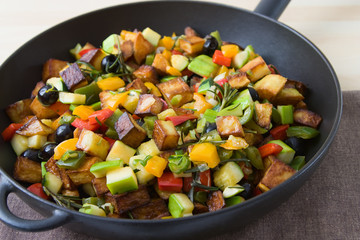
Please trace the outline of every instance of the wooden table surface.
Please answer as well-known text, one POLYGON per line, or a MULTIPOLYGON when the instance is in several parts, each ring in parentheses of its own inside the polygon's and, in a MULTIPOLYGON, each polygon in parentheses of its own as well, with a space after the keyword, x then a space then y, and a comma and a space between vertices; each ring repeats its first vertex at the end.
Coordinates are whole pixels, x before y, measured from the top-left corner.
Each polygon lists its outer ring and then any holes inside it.
MULTIPOLYGON (((295 29, 304 35, 314 43, 327 56, 334 68, 338 76, 342 90, 360 90, 360 57, 360 1, 356 0, 292 0, 279 20, 295 29)), ((97 9, 124 3, 134 2, 129 0, 108 0, 104 1, 94 0, 63 0, 58 2, 43 0, 30 0, 32 1, 18 0, 12 1, 0 0, 0 64, 4 61, 18 48, 33 37, 47 29, 63 21, 87 12, 97 9)), ((213 0, 209 0, 212 2, 221 2, 229 5, 243 8, 253 10, 260 0, 231 0, 227 1, 213 0)))

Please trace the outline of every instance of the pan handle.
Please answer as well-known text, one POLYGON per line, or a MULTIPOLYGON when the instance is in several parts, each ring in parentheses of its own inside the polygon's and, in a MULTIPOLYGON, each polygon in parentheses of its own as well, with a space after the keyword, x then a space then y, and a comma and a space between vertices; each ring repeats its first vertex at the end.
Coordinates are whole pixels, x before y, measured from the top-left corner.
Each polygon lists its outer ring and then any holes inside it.
POLYGON ((9 226, 18 230, 25 231, 40 231, 49 230, 60 226, 65 224, 70 218, 69 214, 60 210, 56 209, 53 210, 50 217, 40 220, 29 220, 20 218, 14 215, 9 209, 7 204, 7 200, 8 196, 11 192, 15 192, 15 188, 2 176, 0 183, 0 220, 9 226))
POLYGON ((263 15, 267 16, 276 20, 278 19, 284 10, 287 6, 289 4, 290 0, 261 0, 260 2, 255 9, 254 12, 259 13, 263 15))

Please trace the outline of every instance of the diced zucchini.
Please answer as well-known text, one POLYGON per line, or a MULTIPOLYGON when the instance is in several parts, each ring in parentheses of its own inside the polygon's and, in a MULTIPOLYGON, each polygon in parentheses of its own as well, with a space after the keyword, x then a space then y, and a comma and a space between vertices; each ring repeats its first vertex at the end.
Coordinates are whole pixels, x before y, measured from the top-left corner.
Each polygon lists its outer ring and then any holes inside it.
POLYGON ((279 145, 283 148, 281 152, 280 153, 276 155, 276 159, 277 158, 283 162, 287 164, 290 164, 292 161, 295 155, 295 150, 294 150, 282 141, 280 140, 273 140, 268 143, 274 143, 279 145))
POLYGON ((292 161, 290 165, 293 168, 298 171, 299 170, 304 166, 306 162, 305 161, 305 156, 296 156, 292 161))
POLYGON ((171 108, 167 109, 158 114, 157 116, 159 120, 165 120, 167 116, 168 117, 173 116, 177 116, 176 112, 171 108))
POLYGON ((229 207, 243 202, 246 200, 243 197, 239 196, 233 196, 233 197, 226 199, 225 202, 226 207, 229 207))
POLYGON ((281 120, 281 124, 293 124, 293 106, 291 105, 280 105, 276 107, 280 115, 281 120))
POLYGON ((157 46, 159 41, 161 37, 161 35, 150 28, 148 27, 146 28, 142 31, 142 33, 143 37, 148 41, 154 46, 157 46))
POLYGON ((123 167, 123 161, 121 160, 113 160, 115 161, 110 161, 98 162, 92 165, 90 169, 90 171, 96 178, 100 178, 105 177, 107 172, 111 170, 119 167, 123 167))
POLYGON ((227 162, 227 163, 214 172, 214 184, 222 190, 229 186, 233 186, 239 182, 244 176, 244 175, 240 167, 237 163, 233 162, 227 162))
POLYGON ((194 205, 186 195, 182 193, 173 193, 175 194, 171 194, 169 198, 169 202, 168 206, 170 214, 175 218, 183 217, 187 216, 191 216, 194 208, 194 205))
POLYGON ((86 102, 86 95, 82 94, 79 94, 67 92, 60 92, 59 95, 59 101, 65 104, 85 104, 86 102))
POLYGON ((155 143, 156 142, 152 139, 147 142, 142 143, 138 148, 137 150, 139 154, 144 155, 148 155, 155 156, 160 154, 160 151, 155 143))
POLYGON ((129 164, 129 161, 132 156, 136 153, 136 150, 130 147, 119 140, 115 142, 111 149, 106 158, 106 161, 121 160, 126 164, 129 164))
POLYGON ((119 38, 121 37, 117 34, 112 34, 109 36, 103 41, 102 46, 103 50, 108 53, 112 53, 117 52, 117 50, 114 46, 121 42, 120 41, 119 38))
POLYGON ((35 135, 28 138, 28 147, 30 148, 39 149, 45 144, 47 140, 47 136, 39 135, 35 135))
POLYGON ((136 176, 132 169, 129 167, 118 167, 118 168, 108 171, 106 175, 106 184, 110 191, 113 195, 135 190, 139 189, 138 188, 138 184, 136 176))
POLYGON ((46 82, 47 85, 50 85, 54 87, 59 91, 67 91, 67 89, 65 83, 61 80, 63 79, 56 77, 54 77, 49 79, 46 82))
POLYGON ((182 55, 172 55, 171 58, 171 65, 179 71, 181 72, 182 71, 188 66, 189 61, 187 57, 182 55))
POLYGON ((85 203, 79 210, 79 212, 92 215, 106 217, 106 215, 105 211, 101 208, 95 205, 87 203, 85 203))
POLYGON ((155 176, 146 171, 145 167, 139 162, 143 160, 146 158, 146 155, 137 155, 130 158, 129 165, 133 170, 137 170, 135 174, 139 184, 145 184, 151 180, 154 179, 155 176))
POLYGON ((18 156, 22 154, 27 148, 28 150, 28 138, 24 136, 18 134, 14 134, 13 138, 11 140, 11 144, 13 149, 17 155, 18 156))
POLYGON ((189 63, 188 68, 191 71, 201 76, 204 76, 209 77, 215 73, 217 72, 219 66, 217 64, 213 63, 212 58, 206 55, 200 55, 196 57, 189 63))
POLYGON ((226 198, 230 198, 234 196, 243 191, 244 191, 244 188, 237 184, 233 185, 235 186, 229 186, 224 189, 223 193, 223 197, 226 198))
POLYGON ((43 182, 43 186, 47 188, 50 191, 55 194, 59 193, 60 189, 61 190, 63 183, 61 179, 52 173, 48 172, 46 172, 44 176, 43 182))
POLYGON ((236 68, 240 68, 246 64, 249 60, 250 55, 249 52, 244 50, 240 52, 235 55, 232 61, 234 67, 236 68))

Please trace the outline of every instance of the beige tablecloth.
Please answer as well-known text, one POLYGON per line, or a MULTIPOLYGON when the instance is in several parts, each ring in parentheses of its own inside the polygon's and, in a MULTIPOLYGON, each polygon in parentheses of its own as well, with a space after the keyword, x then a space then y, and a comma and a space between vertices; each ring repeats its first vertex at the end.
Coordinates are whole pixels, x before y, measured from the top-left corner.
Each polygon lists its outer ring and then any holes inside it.
MULTIPOLYGON (((337 135, 326 157, 311 178, 302 186, 300 190, 278 208, 261 218, 245 226, 239 226, 238 231, 218 236, 214 236, 213 240, 238 239, 342 239, 360 239, 360 160, 359 156, 360 150, 360 133, 359 129, 360 117, 360 91, 344 92, 344 104, 342 121, 337 135)), ((0 222, 0 239, 34 239, 38 240, 61 239, 94 239, 94 238, 72 232, 62 227, 47 232, 31 233, 20 232, 6 226, 0 222)), ((10 196, 8 202, 13 212, 25 218, 36 219, 41 217, 15 196, 10 196)))

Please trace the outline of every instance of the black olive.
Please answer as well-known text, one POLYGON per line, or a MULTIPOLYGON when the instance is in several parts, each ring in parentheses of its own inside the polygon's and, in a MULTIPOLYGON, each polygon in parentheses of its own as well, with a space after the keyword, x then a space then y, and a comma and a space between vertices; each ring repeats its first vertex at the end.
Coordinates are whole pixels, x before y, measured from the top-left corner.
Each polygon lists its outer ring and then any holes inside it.
POLYGON ((205 37, 205 42, 203 46, 203 54, 210 56, 212 56, 214 53, 216 49, 217 51, 218 46, 218 42, 215 37, 209 35, 205 37))
POLYGON ((119 59, 114 55, 111 54, 104 57, 101 62, 101 67, 103 72, 110 73, 119 73, 121 68, 121 65, 119 59))
POLYGON ((46 144, 45 144, 39 152, 38 157, 44 161, 46 161, 50 159, 54 154, 54 148, 58 145, 55 143, 48 143, 46 144))
POLYGON ((217 129, 217 127, 216 123, 206 123, 206 127, 205 132, 207 133, 216 129, 217 129))
POLYGON ((55 141, 56 143, 60 143, 65 140, 72 138, 73 138, 73 131, 70 125, 71 124, 61 124, 57 129, 55 135, 55 141))
POLYGON ((294 137, 288 137, 284 142, 290 147, 294 150, 296 151, 296 155, 301 155, 305 154, 304 148, 305 140, 300 138, 294 137))
POLYGON ((255 101, 259 101, 260 99, 260 98, 257 92, 254 88, 250 87, 248 89, 251 96, 254 102, 255 101))
POLYGON ((41 159, 39 158, 38 157, 39 150, 35 149, 28 149, 24 151, 21 155, 23 157, 25 157, 29 159, 37 162, 41 162, 41 159))
POLYGON ((239 195, 244 198, 247 199, 251 198, 253 195, 254 185, 252 183, 245 181, 247 180, 242 180, 240 183, 240 185, 244 187, 244 191, 242 191, 239 195))
POLYGON ((58 90, 54 87, 50 85, 45 85, 39 90, 37 96, 38 96, 38 100, 44 105, 48 106, 54 103, 58 100, 59 96, 59 94, 58 90))

